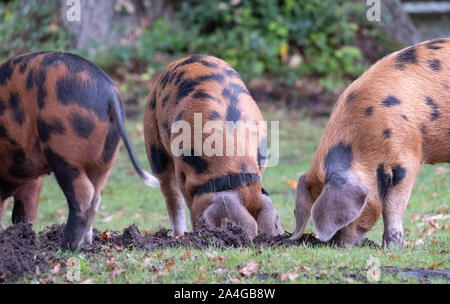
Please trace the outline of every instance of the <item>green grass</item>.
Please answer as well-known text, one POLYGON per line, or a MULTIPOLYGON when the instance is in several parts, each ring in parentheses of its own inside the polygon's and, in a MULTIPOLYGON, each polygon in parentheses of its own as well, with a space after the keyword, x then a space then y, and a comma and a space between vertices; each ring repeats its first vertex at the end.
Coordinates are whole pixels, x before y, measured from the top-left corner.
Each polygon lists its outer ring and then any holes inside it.
MULTIPOLYGON (((281 283, 281 274, 292 273, 295 283, 365 283, 369 258, 377 258, 382 266, 392 266, 410 268, 450 268, 449 239, 450 229, 433 229, 428 222, 423 222, 423 217, 449 213, 447 208, 450 195, 449 173, 436 174, 436 168, 441 167, 450 170, 450 164, 435 166, 424 166, 404 216, 405 238, 409 245, 401 249, 351 248, 347 249, 328 247, 313 248, 304 246, 287 248, 263 249, 249 248, 220 250, 216 248, 201 251, 192 249, 180 248, 153 251, 127 250, 106 250, 94 259, 80 252, 59 254, 61 258, 78 257, 81 261, 81 280, 97 283, 281 283), (252 275, 244 276, 238 272, 251 261, 255 261, 259 267, 252 275), (413 221, 410 217, 420 215, 420 219, 413 221)), ((293 212, 296 194, 285 181, 297 179, 302 172, 306 172, 322 133, 326 119, 310 120, 300 112, 283 110, 275 108, 266 108, 264 112, 266 120, 280 120, 280 161, 277 166, 266 170, 263 180, 265 187, 271 194, 275 207, 279 211, 284 229, 293 232, 295 223, 293 212)), ((126 151, 122 149, 104 192, 101 206, 97 215, 94 226, 100 230, 121 230, 134 222, 143 231, 154 231, 161 227, 171 228, 160 189, 150 189, 144 186, 133 172, 126 151)), ((67 207, 62 193, 52 176, 46 178, 42 192, 35 227, 37 231, 53 223, 66 223, 67 207)), ((128 119, 127 126, 141 163, 148 167, 141 130, 143 124, 128 119)), ((417 280, 403 275, 395 275, 382 270, 379 283, 417 283, 417 280)), ((64 269, 56 273, 30 277, 31 281, 67 282, 64 269)), ((367 237, 379 244, 383 230, 381 218, 367 237)), ((441 227, 449 224, 448 220, 438 220, 437 225, 441 227)), ((4 222, 10 222, 11 207, 4 222)), ((314 232, 309 223, 306 232, 314 232)), ((428 282, 444 282, 441 280, 429 280, 428 282)), ((289 279, 282 283, 291 283, 289 279)))

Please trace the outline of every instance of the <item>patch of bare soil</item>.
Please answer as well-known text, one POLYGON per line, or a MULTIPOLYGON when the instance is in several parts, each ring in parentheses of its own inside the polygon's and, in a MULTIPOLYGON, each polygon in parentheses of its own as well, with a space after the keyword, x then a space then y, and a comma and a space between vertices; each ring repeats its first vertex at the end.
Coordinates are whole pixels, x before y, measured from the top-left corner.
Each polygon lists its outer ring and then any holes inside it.
POLYGON ((25 274, 30 273, 38 273, 49 270, 51 262, 54 258, 53 252, 41 249, 37 240, 36 235, 29 224, 20 223, 9 227, 4 231, 0 233, 0 282, 7 280, 12 282, 25 274))
MULTIPOLYGON (((81 250, 90 256, 94 256, 101 252, 105 246, 119 246, 123 248, 138 248, 144 250, 162 249, 173 247, 187 247, 199 249, 204 249, 212 246, 223 249, 231 247, 247 247, 251 246, 260 247, 295 246, 303 245, 316 246, 330 245, 330 243, 323 243, 311 234, 305 234, 298 240, 294 241, 290 240, 291 234, 287 232, 277 237, 269 237, 263 234, 259 234, 251 241, 241 227, 228 223, 225 227, 211 228, 202 227, 193 232, 189 232, 180 237, 173 237, 168 229, 163 228, 154 233, 146 234, 141 233, 136 225, 132 225, 124 229, 122 233, 118 232, 101 232, 94 229, 94 235, 92 244, 83 246, 81 250)), ((0 282, 13 282, 27 274, 42 273, 50 270, 52 266, 60 262, 55 254, 61 247, 64 235, 65 225, 53 225, 45 228, 37 237, 31 226, 27 224, 17 224, 11 226, 0 234, 0 282)), ((449 273, 437 274, 423 273, 427 270, 412 269, 408 272, 395 268, 385 270, 392 272, 410 273, 416 277, 430 276, 433 278, 437 276, 448 279, 449 273)), ((367 239, 362 246, 377 246, 367 239)))

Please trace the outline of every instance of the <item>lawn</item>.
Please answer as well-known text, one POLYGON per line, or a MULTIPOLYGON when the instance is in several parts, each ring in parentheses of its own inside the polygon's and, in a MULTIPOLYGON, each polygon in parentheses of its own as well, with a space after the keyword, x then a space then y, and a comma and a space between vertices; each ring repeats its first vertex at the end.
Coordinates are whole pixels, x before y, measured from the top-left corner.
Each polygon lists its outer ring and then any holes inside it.
MULTIPOLYGON (((405 237, 407 244, 404 248, 386 250, 368 247, 359 248, 311 247, 307 246, 268 248, 233 248, 222 250, 213 247, 202 251, 193 249, 179 248, 151 251, 105 249, 97 258, 90 257, 81 252, 57 253, 62 259, 77 257, 81 262, 81 281, 99 283, 293 283, 368 283, 367 275, 373 261, 381 265, 379 283, 449 282, 442 279, 426 279, 410 276, 403 272, 389 271, 389 266, 401 268, 421 268, 433 270, 450 268, 450 231, 448 203, 450 196, 450 164, 423 167, 404 217, 405 237)), ((263 180, 264 186, 271 194, 275 207, 279 211, 283 227, 286 231, 293 232, 295 223, 293 213, 296 194, 289 182, 297 179, 299 175, 307 170, 326 123, 324 118, 310 119, 301 111, 286 110, 273 106, 263 106, 265 120, 280 120, 280 160, 278 166, 266 169, 263 180)), ((170 223, 160 190, 147 188, 137 177, 123 148, 108 181, 94 225, 99 230, 120 230, 135 222, 141 231, 155 231, 162 227, 170 228, 170 223)), ((68 212, 64 197, 52 175, 45 179, 34 229, 40 231, 46 226, 57 223, 65 223, 68 212)), ((141 119, 128 119, 127 127, 140 160, 145 168, 149 167, 145 153, 141 119)), ((23 278, 28 282, 67 282, 65 270, 56 271, 23 278)), ((380 244, 383 225, 381 218, 367 237, 380 244)), ((4 222, 9 224, 11 213, 10 205, 4 222)), ((308 224, 306 233, 314 233, 312 226, 308 224)), ((372 282, 377 275, 368 275, 372 282)))

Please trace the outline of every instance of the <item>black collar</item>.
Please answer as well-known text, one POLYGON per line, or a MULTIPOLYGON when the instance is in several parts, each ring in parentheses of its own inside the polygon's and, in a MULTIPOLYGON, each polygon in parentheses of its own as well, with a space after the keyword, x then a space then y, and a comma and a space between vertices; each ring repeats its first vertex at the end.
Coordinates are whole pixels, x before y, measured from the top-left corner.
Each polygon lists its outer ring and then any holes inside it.
MULTIPOLYGON (((250 173, 240 173, 238 174, 232 174, 217 178, 210 179, 204 184, 198 187, 195 192, 195 195, 199 195, 207 193, 216 192, 220 192, 235 189, 240 187, 249 185, 260 181, 260 177, 258 174, 250 173)), ((269 196, 269 193, 262 187, 262 193, 269 196)))

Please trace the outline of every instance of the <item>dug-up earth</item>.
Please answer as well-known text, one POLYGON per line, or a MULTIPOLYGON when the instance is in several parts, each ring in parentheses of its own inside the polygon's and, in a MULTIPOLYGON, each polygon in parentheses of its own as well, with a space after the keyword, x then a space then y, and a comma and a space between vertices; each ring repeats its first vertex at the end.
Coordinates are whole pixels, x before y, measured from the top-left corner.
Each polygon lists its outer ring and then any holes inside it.
MULTIPOLYGON (((280 236, 272 238, 262 234, 258 235, 251 241, 241 228, 228 223, 226 226, 218 228, 200 228, 194 232, 189 232, 181 237, 172 237, 169 230, 164 228, 152 234, 142 234, 134 224, 124 229, 122 233, 116 232, 100 232, 94 229, 94 237, 91 245, 85 245, 80 249, 90 256, 100 254, 104 246, 119 246, 123 248, 136 248, 142 250, 153 250, 174 247, 188 247, 198 249, 205 249, 211 247, 223 249, 231 247, 247 247, 252 246, 257 247, 296 246, 304 244, 311 246, 325 246, 330 244, 323 243, 311 234, 304 234, 300 240, 292 241, 288 238, 292 235, 287 232, 280 236)), ((54 265, 59 264, 65 267, 65 262, 59 259, 56 253, 60 249, 64 234, 65 225, 54 225, 47 227, 37 235, 33 230, 31 225, 21 223, 10 226, 4 231, 0 233, 0 282, 12 283, 29 273, 48 272, 54 265)), ((373 242, 367 240, 364 246, 375 246, 373 242)), ((393 272, 403 271, 400 269, 394 269, 393 272)), ((450 274, 444 274, 447 278, 450 274)))

